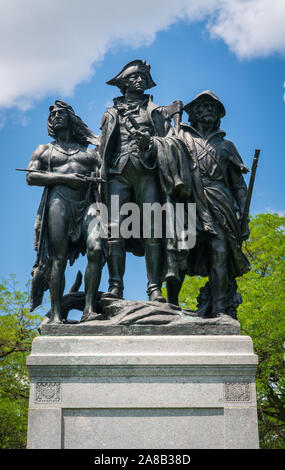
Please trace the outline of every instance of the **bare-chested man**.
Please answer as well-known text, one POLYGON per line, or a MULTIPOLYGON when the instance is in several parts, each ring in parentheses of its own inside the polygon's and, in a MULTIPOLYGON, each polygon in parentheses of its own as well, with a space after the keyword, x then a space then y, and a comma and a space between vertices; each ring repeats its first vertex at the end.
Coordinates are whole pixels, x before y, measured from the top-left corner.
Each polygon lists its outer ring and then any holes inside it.
POLYGON ((80 253, 85 254, 87 247, 88 264, 85 275, 85 315, 95 310, 96 294, 99 286, 103 262, 100 238, 94 241, 94 235, 90 229, 94 214, 87 210, 95 199, 91 178, 98 175, 99 167, 98 155, 96 150, 87 148, 89 143, 96 144, 97 138, 93 133, 74 112, 71 106, 64 102, 59 100, 49 108, 50 112, 47 125, 49 135, 55 139, 52 143, 38 146, 32 155, 28 168, 27 181, 29 185, 36 185, 45 187, 36 222, 35 248, 37 252, 37 257, 33 272, 31 299, 31 311, 41 304, 44 291, 49 288, 51 300, 51 312, 50 323, 62 323, 61 303, 65 285, 65 278, 64 273, 68 259, 71 266, 80 253))

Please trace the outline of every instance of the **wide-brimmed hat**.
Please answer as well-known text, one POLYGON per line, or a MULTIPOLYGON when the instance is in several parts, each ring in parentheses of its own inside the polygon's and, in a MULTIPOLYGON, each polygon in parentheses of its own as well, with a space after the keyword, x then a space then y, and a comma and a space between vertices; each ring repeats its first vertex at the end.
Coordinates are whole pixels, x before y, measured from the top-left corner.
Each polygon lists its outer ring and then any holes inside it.
POLYGON ((146 76, 147 80, 147 89, 154 87, 156 85, 151 76, 150 72, 151 66, 144 61, 137 59, 126 64, 123 68, 115 77, 105 83, 109 85, 116 86, 122 89, 123 82, 126 77, 131 74, 136 73, 142 73, 146 76))
POLYGON ((184 110, 190 115, 193 107, 196 103, 202 99, 209 98, 210 98, 217 103, 217 106, 219 114, 219 118, 221 118, 225 116, 226 112, 223 104, 220 100, 214 93, 209 90, 205 90, 197 95, 196 96, 193 100, 184 106, 184 110))

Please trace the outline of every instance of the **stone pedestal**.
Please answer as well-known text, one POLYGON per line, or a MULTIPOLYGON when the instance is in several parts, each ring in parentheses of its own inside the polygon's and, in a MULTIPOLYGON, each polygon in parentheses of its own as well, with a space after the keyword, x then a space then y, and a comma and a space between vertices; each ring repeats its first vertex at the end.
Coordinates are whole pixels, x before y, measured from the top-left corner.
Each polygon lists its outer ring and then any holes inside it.
POLYGON ((84 449, 258 449, 258 436, 255 385, 255 375, 257 359, 253 352, 251 338, 239 335, 217 336, 165 335, 148 335, 126 336, 40 336, 34 340, 31 354, 27 360, 31 379, 28 432, 28 449, 57 449, 61 448, 84 449))

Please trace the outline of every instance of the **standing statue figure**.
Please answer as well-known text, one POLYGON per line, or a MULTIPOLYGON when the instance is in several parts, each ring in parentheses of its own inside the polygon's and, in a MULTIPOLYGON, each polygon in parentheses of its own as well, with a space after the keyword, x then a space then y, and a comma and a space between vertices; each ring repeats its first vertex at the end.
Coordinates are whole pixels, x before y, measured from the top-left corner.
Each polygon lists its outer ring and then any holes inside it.
POLYGON ((243 176, 249 170, 243 164, 242 160, 236 148, 232 142, 225 139, 225 132, 220 129, 220 120, 225 114, 225 109, 222 103, 215 94, 210 91, 204 91, 196 96, 194 100, 187 104, 184 108, 188 114, 191 125, 181 123, 180 137, 187 146, 189 153, 189 161, 192 178, 192 201, 196 203, 197 223, 197 242, 195 247, 189 252, 185 262, 181 264, 180 271, 181 281, 176 283, 177 304, 179 293, 185 274, 204 276, 209 276, 209 282, 201 291, 198 301, 198 311, 202 316, 214 317, 224 313, 231 313, 241 300, 236 291, 236 283, 235 278, 248 272, 250 268, 249 262, 241 250, 242 241, 249 237, 248 224, 243 234, 241 228, 241 221, 247 197, 247 189, 243 176))
MULTIPOLYGON (((33 153, 28 168, 27 179, 28 185, 45 186, 37 217, 35 227, 35 248, 37 256, 32 275, 31 304, 31 310, 35 309, 42 301, 44 291, 49 288, 51 301, 50 323, 62 323, 61 305, 65 284, 65 272, 67 261, 72 265, 80 253, 85 254, 91 232, 89 228, 90 220, 94 217, 88 213, 88 208, 94 201, 94 187, 99 170, 99 161, 97 151, 93 149, 88 149, 88 144, 97 145, 97 137, 75 113, 72 107, 62 101, 57 100, 54 105, 49 107, 49 115, 47 123, 48 133, 55 140, 45 145, 39 145, 33 153)), ((101 247, 93 243, 88 258, 88 265, 85 276, 86 308, 95 311, 94 306, 97 291, 101 276, 101 271, 103 263, 101 247)))
POLYGON ((161 292, 163 262, 163 244, 161 238, 156 238, 154 234, 154 221, 151 217, 149 221, 149 238, 125 239, 119 233, 121 224, 126 216, 121 214, 122 205, 132 201, 138 205, 142 216, 144 203, 160 203, 162 199, 157 158, 157 147, 155 143, 155 135, 161 138, 172 134, 173 130, 170 123, 170 118, 166 109, 153 103, 152 96, 143 92, 155 86, 150 73, 150 66, 141 60, 134 60, 126 65, 116 76, 106 83, 120 89, 122 96, 115 98, 113 106, 107 109, 102 118, 99 150, 102 163, 101 172, 102 179, 106 181, 105 196, 108 208, 110 209, 112 196, 119 196, 119 217, 115 220, 109 220, 109 228, 117 229, 117 235, 108 237, 109 292, 104 295, 114 298, 123 298, 123 278, 125 270, 125 263, 126 251, 130 251, 139 256, 145 255, 146 268, 148 281, 147 291, 150 301, 165 302, 161 292))

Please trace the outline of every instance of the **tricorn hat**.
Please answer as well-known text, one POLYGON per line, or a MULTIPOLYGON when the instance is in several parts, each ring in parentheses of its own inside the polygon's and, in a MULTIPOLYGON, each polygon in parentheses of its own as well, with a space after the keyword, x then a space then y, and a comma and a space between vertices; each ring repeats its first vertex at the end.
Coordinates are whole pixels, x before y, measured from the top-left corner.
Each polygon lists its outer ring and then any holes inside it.
POLYGON ((214 93, 209 90, 205 90, 197 95, 196 96, 193 100, 184 106, 184 110, 190 115, 193 107, 198 101, 204 98, 209 98, 216 102, 219 114, 219 118, 221 118, 225 116, 226 112, 223 104, 220 100, 214 93))
POLYGON ((151 76, 150 71, 151 66, 144 61, 137 59, 126 64, 123 68, 115 77, 110 80, 106 82, 107 84, 121 88, 123 84, 123 80, 129 75, 133 73, 138 73, 136 72, 142 73, 146 76, 147 80, 147 90, 155 86, 156 86, 151 76))

